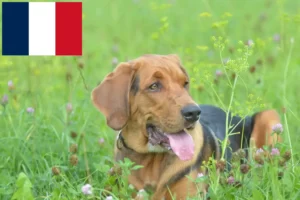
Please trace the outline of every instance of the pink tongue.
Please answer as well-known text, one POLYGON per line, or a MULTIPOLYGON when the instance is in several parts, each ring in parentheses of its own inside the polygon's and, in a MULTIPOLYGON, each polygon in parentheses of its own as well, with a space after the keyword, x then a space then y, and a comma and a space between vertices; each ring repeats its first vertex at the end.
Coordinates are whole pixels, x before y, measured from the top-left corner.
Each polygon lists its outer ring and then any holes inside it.
POLYGON ((184 131, 182 131, 177 133, 171 134, 166 134, 169 139, 171 147, 174 153, 182 160, 189 160, 193 158, 194 152, 194 144, 193 139, 190 134, 189 134, 184 131))

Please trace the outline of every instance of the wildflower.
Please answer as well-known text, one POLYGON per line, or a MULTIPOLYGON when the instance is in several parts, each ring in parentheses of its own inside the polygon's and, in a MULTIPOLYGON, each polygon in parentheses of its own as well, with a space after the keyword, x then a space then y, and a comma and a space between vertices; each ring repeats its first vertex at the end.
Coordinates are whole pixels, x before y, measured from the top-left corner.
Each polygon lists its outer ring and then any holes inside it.
POLYGON ((251 66, 249 69, 250 72, 253 73, 256 71, 256 67, 255 66, 251 66))
POLYGON ((128 185, 129 189, 134 190, 136 188, 131 184, 128 185))
POLYGON ((26 109, 27 113, 32 114, 33 114, 35 110, 33 109, 35 108, 29 107, 26 109))
POLYGON ((232 73, 231 78, 234 80, 236 78, 236 74, 234 73, 232 73))
POLYGON ((215 74, 217 78, 222 76, 223 74, 223 72, 221 70, 217 69, 215 73, 215 74))
POLYGON ((228 17, 232 17, 232 14, 228 12, 225 12, 222 17, 224 18, 228 17))
POLYGON ((231 166, 232 171, 233 170, 237 169, 238 165, 239 166, 238 162, 234 163, 232 163, 231 166))
POLYGON ((259 17, 261 21, 263 21, 267 19, 267 15, 265 13, 261 13, 259 17))
POLYGON ((204 174, 202 173, 198 173, 197 178, 205 177, 204 176, 204 174))
POLYGON ((200 13, 199 16, 202 17, 211 17, 212 16, 211 13, 207 12, 202 12, 204 13, 200 13))
POLYGON ((70 152, 73 153, 77 153, 78 149, 78 145, 76 144, 72 144, 69 149, 70 152))
POLYGON ((244 149, 239 149, 237 152, 238 155, 240 159, 242 159, 246 157, 246 153, 244 149))
POLYGON ((279 124, 275 124, 272 128, 273 132, 277 134, 279 134, 283 132, 283 128, 282 124, 278 123, 279 124))
POLYGON ((227 182, 229 184, 234 184, 235 180, 233 176, 229 176, 231 177, 228 177, 227 182))
POLYGON ((251 46, 255 43, 252 41, 254 40, 250 39, 246 42, 246 45, 251 46))
POLYGON ((208 47, 206 46, 202 46, 198 45, 196 48, 202 51, 207 51, 208 49, 208 47))
MULTIPOLYGON (((212 28, 220 28, 224 27, 228 24, 228 20, 222 20, 224 21, 219 21, 215 22, 212 24, 212 28)), ((218 47, 221 49, 223 49, 224 46, 223 45, 218 47)))
POLYGON ((235 162, 240 161, 240 158, 238 153, 236 152, 235 151, 232 155, 232 159, 231 157, 232 162, 235 162))
POLYGON ((277 156, 280 155, 280 152, 278 148, 272 148, 271 153, 269 153, 273 156, 277 156))
POLYGON ((136 198, 139 199, 144 199, 145 194, 145 190, 143 189, 142 189, 138 191, 136 198))
POLYGON ((204 90, 205 88, 203 84, 200 84, 197 88, 198 91, 200 92, 204 90))
POLYGON ((250 171, 250 166, 247 164, 242 164, 240 167, 240 169, 241 173, 245 174, 248 173, 249 169, 250 171))
POLYGON ((79 57, 77 61, 77 64, 80 69, 83 69, 84 67, 84 59, 81 57, 79 57))
POLYGON ((70 158, 70 160, 69 161, 72 166, 76 166, 78 163, 78 156, 75 154, 73 154, 70 158))
POLYGON ((235 49, 233 48, 235 47, 230 47, 229 50, 230 53, 233 54, 235 49))
POLYGON ((102 145, 106 142, 105 141, 104 138, 100 138, 98 141, 99 144, 102 145))
POLYGON ((107 200, 113 200, 113 197, 112 196, 108 196, 104 199, 107 200))
POLYGON ((278 172, 278 178, 279 180, 282 179, 282 178, 284 174, 282 171, 280 172, 278 172))
POLYGON ((279 42, 280 40, 280 35, 278 33, 273 36, 273 40, 276 42, 279 42))
POLYGON ((2 97, 1 102, 1 103, 4 108, 8 102, 8 96, 6 94, 2 97))
POLYGON ((226 65, 230 59, 231 58, 224 58, 222 61, 224 65, 226 65))
POLYGON ((110 175, 114 175, 115 171, 114 173, 114 168, 112 168, 114 167, 110 168, 108 174, 110 175))
POLYGON ((290 160, 291 156, 291 152, 290 151, 286 151, 283 156, 283 157, 285 160, 286 161, 290 160))
POLYGON ((274 64, 275 62, 275 58, 271 55, 266 58, 268 59, 266 59, 269 64, 274 64))
POLYGON ((239 181, 235 181, 234 183, 234 187, 238 188, 242 186, 242 183, 239 181))
POLYGON ((109 175, 113 176, 111 175, 121 175, 122 173, 121 168, 119 166, 115 166, 111 168, 110 167, 109 173, 108 171, 109 175))
POLYGON ((262 83, 262 81, 259 77, 259 79, 257 79, 256 84, 258 84, 258 85, 262 83))
POLYGON ((66 72, 66 73, 65 77, 67 81, 71 81, 72 79, 72 74, 70 72, 66 72))
POLYGON ((216 168, 220 170, 222 173, 225 169, 226 164, 224 160, 219 160, 216 164, 216 168))
POLYGON ((83 185, 81 189, 83 193, 83 194, 87 195, 91 195, 92 193, 92 186, 90 184, 87 184, 83 185))
POLYGON ((261 155, 255 155, 254 159, 258 164, 263 165, 264 163, 264 161, 261 155))
POLYGON ((257 65, 262 65, 263 64, 263 60, 262 59, 258 59, 256 62, 257 65))
POLYGON ((112 51, 115 53, 119 52, 119 49, 118 44, 117 46, 116 44, 112 46, 112 51))
POLYGON ((118 58, 114 57, 112 60, 112 65, 114 65, 114 66, 118 64, 119 60, 118 62, 118 58))
POLYGON ((72 138, 76 138, 77 137, 77 133, 73 131, 72 130, 70 134, 72 138))
POLYGON ((219 82, 217 79, 214 79, 214 83, 217 85, 219 82))
POLYGON ((67 113, 71 113, 73 109, 73 107, 71 103, 67 103, 66 108, 67 113))
POLYGON ((278 163, 280 165, 278 166, 284 167, 286 164, 286 160, 284 159, 280 159, 278 163))
POLYGON ((9 80, 8 83, 8 88, 9 90, 13 90, 14 89, 14 85, 12 80, 9 80))
POLYGON ((60 173, 60 171, 58 167, 52 167, 52 174, 55 175, 59 175, 60 173))
POLYGON ((264 153, 264 150, 261 148, 260 148, 256 150, 256 155, 259 155, 264 153))

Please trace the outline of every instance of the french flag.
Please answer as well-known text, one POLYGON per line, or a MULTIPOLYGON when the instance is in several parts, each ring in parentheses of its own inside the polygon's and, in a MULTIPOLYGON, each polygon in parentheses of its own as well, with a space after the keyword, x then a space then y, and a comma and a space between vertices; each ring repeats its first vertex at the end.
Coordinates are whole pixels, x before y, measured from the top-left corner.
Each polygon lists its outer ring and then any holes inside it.
POLYGON ((23 56, 29 55, 38 56, 78 56, 82 55, 82 2, 2 2, 2 55, 23 56))

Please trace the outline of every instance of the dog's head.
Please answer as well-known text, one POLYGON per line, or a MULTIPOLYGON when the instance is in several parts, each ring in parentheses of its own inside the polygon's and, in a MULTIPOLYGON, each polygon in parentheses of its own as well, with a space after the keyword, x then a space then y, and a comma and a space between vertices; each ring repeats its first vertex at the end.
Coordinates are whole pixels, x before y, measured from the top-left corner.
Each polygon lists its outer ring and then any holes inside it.
POLYGON ((124 63, 119 64, 113 72, 107 75, 100 85, 93 90, 92 95, 92 99, 95 106, 105 115, 108 126, 115 130, 124 130, 125 139, 129 146, 140 153, 166 151, 171 150, 183 160, 190 159, 193 153, 194 145, 192 137, 190 135, 197 124, 201 112, 199 107, 194 101, 189 94, 189 78, 180 61, 176 55, 168 55, 164 56, 158 55, 146 55, 137 59, 124 63))

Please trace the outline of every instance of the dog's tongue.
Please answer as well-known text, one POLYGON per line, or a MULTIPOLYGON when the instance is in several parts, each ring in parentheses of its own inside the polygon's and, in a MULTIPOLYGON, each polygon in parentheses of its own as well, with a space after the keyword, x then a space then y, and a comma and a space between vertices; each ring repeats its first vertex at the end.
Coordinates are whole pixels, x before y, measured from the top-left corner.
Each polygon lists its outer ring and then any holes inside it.
POLYGON ((170 143, 170 145, 174 153, 182 160, 189 160, 193 158, 194 152, 194 144, 193 139, 190 134, 186 133, 184 130, 180 131, 180 132, 172 134, 166 134, 169 139, 170 143))

